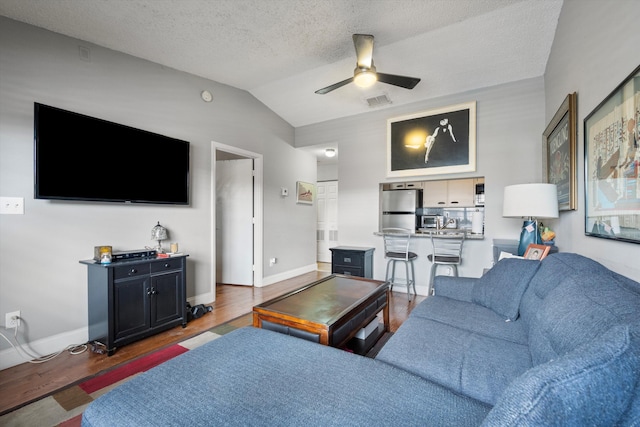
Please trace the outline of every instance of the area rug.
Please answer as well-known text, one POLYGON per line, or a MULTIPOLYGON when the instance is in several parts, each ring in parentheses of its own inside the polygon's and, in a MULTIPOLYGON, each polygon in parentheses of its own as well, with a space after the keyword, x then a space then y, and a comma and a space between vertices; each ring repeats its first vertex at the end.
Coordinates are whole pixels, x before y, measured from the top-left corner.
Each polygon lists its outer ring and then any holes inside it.
POLYGON ((166 348, 159 350, 89 379, 81 383, 39 400, 0 417, 0 426, 49 426, 76 427, 80 426, 82 413, 88 404, 95 399, 121 384, 158 365, 179 355, 215 339, 238 328, 252 325, 252 313, 247 313, 221 325, 217 326, 194 337, 166 348))

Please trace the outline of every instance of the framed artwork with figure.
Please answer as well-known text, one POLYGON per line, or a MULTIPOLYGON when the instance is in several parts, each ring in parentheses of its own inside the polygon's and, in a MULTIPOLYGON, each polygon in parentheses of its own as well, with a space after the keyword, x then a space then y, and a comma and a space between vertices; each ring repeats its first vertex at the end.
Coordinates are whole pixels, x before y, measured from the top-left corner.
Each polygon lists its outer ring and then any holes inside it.
POLYGON ((476 101, 450 106, 388 119, 387 124, 387 177, 398 177, 445 174, 464 172, 472 172, 476 170, 476 101))
POLYGON ((576 118, 577 110, 577 96, 575 92, 567 96, 543 133, 543 175, 547 183, 556 184, 558 195, 558 207, 560 211, 577 210, 577 157, 576 148, 577 122, 576 118))
POLYGON ((585 183, 585 235, 635 243, 640 243, 640 71, 640 65, 584 119, 585 183))
POLYGON ((301 204, 313 204, 316 192, 315 188, 315 184, 301 181, 297 181, 296 186, 296 203, 301 204))

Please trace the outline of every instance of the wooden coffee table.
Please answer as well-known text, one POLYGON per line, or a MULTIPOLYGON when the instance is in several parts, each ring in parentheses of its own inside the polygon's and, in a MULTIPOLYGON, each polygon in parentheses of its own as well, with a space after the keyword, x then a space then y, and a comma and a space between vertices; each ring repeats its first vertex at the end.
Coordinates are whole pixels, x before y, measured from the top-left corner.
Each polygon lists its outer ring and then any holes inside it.
POLYGON ((349 348, 358 354, 365 354, 389 328, 389 287, 387 282, 332 275, 276 298, 253 307, 253 327, 272 330, 338 348, 349 348), (383 322, 365 339, 354 339, 357 333, 376 318, 379 312, 382 312, 383 322))

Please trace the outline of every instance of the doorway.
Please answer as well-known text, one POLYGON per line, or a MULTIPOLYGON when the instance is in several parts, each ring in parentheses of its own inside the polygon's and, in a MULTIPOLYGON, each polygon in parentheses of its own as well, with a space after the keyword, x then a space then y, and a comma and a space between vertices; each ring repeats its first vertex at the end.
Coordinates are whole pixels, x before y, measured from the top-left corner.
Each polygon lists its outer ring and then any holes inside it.
POLYGON ((330 248, 337 246, 338 242, 338 181, 317 182, 317 261, 321 263, 331 263, 331 253, 330 248))
POLYGON ((212 275, 217 283, 251 286, 262 286, 262 155, 221 144, 213 143, 212 176, 212 275))

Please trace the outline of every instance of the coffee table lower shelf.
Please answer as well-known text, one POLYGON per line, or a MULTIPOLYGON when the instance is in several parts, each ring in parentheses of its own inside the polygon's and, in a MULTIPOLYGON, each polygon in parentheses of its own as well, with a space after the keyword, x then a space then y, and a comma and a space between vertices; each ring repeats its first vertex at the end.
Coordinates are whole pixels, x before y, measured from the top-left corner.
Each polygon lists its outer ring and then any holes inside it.
POLYGON ((380 323, 375 331, 372 332, 369 336, 364 339, 353 338, 345 345, 345 349, 359 355, 367 355, 383 336, 387 332, 384 326, 384 324, 380 323))

